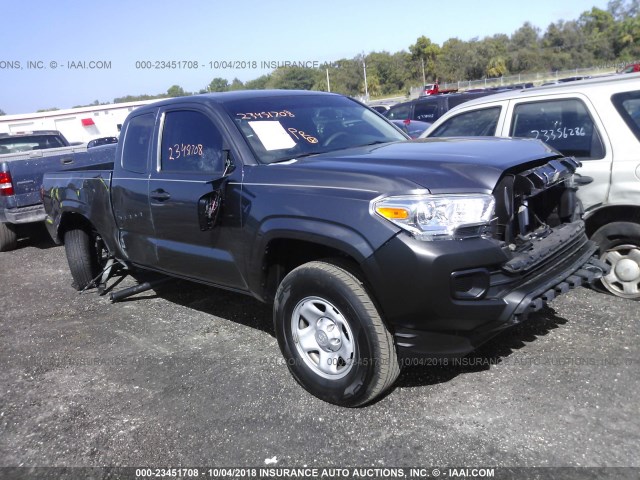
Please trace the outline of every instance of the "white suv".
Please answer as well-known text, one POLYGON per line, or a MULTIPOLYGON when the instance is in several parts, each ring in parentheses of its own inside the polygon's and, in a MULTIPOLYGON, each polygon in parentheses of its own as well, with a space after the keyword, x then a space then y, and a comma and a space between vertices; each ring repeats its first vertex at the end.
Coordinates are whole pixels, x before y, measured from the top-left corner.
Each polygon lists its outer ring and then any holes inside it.
POLYGON ((508 136, 540 139, 565 155, 574 157, 583 163, 576 176, 576 183, 580 186, 578 194, 585 211, 584 217, 588 233, 600 246, 602 259, 611 265, 611 271, 601 282, 610 292, 621 297, 640 299, 640 73, 627 75, 611 76, 496 94, 467 102, 447 113, 434 123, 421 137, 486 136, 508 136))

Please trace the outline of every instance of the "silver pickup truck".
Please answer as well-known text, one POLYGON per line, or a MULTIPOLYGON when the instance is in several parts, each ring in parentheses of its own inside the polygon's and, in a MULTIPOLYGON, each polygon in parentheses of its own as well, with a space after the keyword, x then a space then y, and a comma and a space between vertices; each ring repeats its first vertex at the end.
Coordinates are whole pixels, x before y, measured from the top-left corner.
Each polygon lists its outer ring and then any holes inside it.
POLYGON ((86 145, 71 146, 64 136, 58 131, 50 130, 37 131, 6 134, 0 134, 0 252, 16 249, 18 239, 17 226, 21 224, 44 221, 46 216, 42 203, 40 191, 44 173, 59 171, 71 168, 94 167, 99 164, 113 162, 113 150, 100 147, 88 149, 86 145))

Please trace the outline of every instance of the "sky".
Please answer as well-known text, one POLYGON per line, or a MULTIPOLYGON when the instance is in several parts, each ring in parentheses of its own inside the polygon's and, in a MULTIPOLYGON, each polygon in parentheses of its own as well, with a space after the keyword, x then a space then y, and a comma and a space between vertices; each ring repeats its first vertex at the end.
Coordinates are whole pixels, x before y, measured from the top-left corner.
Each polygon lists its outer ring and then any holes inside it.
POLYGON ((224 77, 230 82, 236 77, 244 82, 270 72, 270 68, 261 68, 264 62, 308 62, 312 66, 375 51, 395 52, 408 49, 423 34, 440 45, 449 38, 468 40, 501 33, 510 35, 527 21, 544 31, 549 24, 562 20, 574 20, 593 7, 606 8, 608 0, 538 0, 534 2, 515 2, 511 0, 461 0, 451 3, 445 1, 333 0, 261 0, 224 1, 214 0, 114 0, 93 2, 65 0, 22 0, 4 3, 0 36, 0 109, 7 114, 28 113, 47 108, 65 108, 95 102, 112 102, 114 98, 127 95, 160 94, 176 83, 187 91, 197 91, 206 87, 214 77, 224 77), (162 61, 170 67, 175 60, 175 68, 162 68, 162 61))

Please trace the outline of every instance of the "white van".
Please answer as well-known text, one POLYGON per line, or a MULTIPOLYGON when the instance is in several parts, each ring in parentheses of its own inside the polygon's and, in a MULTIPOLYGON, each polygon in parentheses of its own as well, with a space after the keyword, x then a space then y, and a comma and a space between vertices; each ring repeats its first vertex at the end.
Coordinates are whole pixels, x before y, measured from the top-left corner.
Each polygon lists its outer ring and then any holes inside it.
POLYGON ((494 136, 538 138, 567 156, 573 156, 583 163, 575 179, 579 186, 578 195, 585 211, 584 217, 589 236, 600 244, 602 259, 611 265, 611 271, 603 280, 603 285, 613 294, 626 298, 640 299, 640 72, 577 81, 560 84, 496 94, 467 102, 451 110, 434 123, 421 137, 494 136))

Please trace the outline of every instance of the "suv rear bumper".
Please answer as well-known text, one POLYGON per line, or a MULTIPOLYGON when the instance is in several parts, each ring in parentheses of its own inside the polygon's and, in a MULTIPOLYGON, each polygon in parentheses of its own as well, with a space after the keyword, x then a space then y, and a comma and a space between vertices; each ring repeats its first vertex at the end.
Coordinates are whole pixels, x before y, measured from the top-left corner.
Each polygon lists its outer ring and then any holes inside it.
POLYGON ((498 241, 491 239, 477 239, 423 242, 401 233, 375 253, 365 264, 374 294, 395 337, 399 357, 465 355, 504 329, 525 320, 527 315, 542 308, 557 296, 579 286, 590 284, 602 276, 608 267, 596 259, 597 246, 586 238, 582 221, 564 226, 574 232, 562 247, 552 248, 543 260, 537 257, 533 268, 520 272, 509 271, 506 267, 513 258, 498 241))

